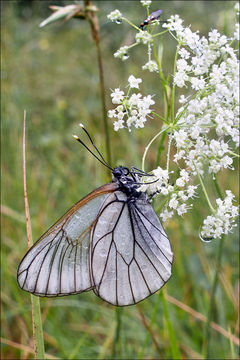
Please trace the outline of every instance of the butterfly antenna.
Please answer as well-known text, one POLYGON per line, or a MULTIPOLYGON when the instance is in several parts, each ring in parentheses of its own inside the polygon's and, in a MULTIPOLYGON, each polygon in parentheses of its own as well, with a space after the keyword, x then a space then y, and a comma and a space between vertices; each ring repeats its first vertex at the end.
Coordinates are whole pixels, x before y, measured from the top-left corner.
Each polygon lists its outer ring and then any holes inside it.
POLYGON ((87 135, 91 143, 96 150, 99 155, 104 163, 105 163, 106 166, 113 171, 113 169, 106 161, 102 155, 97 147, 94 143, 90 135, 86 129, 85 129, 84 125, 80 123, 79 125, 84 131, 87 135))
POLYGON ((86 145, 77 135, 73 135, 73 137, 85 147, 97 160, 112 171, 114 170, 107 164, 97 157, 86 145))

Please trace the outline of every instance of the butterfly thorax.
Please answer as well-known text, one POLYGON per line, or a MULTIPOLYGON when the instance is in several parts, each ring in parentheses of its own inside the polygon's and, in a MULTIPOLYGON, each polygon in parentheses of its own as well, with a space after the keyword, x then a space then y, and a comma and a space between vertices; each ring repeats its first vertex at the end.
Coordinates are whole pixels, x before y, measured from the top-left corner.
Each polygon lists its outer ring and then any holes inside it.
POLYGON ((133 201, 141 196, 142 193, 137 190, 140 186, 139 182, 139 178, 137 174, 125 167, 120 166, 120 167, 115 168, 113 171, 113 182, 116 182, 118 185, 120 190, 125 193, 128 197, 128 201, 133 201))

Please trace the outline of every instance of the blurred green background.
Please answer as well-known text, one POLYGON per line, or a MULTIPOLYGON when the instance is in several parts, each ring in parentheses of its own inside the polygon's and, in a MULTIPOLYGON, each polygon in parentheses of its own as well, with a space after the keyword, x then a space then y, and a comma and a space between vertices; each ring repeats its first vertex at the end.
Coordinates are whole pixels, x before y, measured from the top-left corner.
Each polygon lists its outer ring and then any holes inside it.
MULTIPOLYGON (((72 134, 81 134, 78 124, 82 122, 90 132, 100 150, 105 154, 104 129, 102 124, 96 49, 92 39, 88 23, 75 19, 65 23, 61 21, 39 29, 40 22, 50 15, 49 5, 64 5, 72 2, 54 1, 3 1, 2 6, 2 65, 1 70, 2 92, 2 140, 1 144, 2 186, 1 208, 2 216, 2 359, 26 359, 34 357, 29 350, 32 344, 30 296, 19 288, 16 281, 17 267, 27 248, 24 214, 22 153, 23 110, 27 110, 27 184, 34 241, 71 206, 90 191, 106 182, 106 169, 72 138, 72 134)), ((141 303, 139 308, 133 306, 118 310, 90 293, 55 299, 41 299, 46 352, 58 358, 69 359, 123 358, 132 359, 172 358, 167 321, 163 314, 163 303, 157 293, 141 303), (152 317, 155 308, 156 323, 150 325, 153 336, 157 339, 161 352, 161 356, 146 325, 152 317), (116 325, 120 330, 116 341, 116 325)), ((206 316, 215 267, 218 239, 206 245, 198 237, 198 230, 202 220, 208 213, 201 193, 193 209, 183 218, 174 218, 165 225, 175 256, 173 275, 165 288, 168 294, 206 316)), ((156 110, 162 112, 162 91, 156 76, 147 72, 141 73, 141 66, 148 60, 144 48, 138 47, 132 50, 128 62, 123 62, 113 57, 113 53, 121 46, 134 40, 134 31, 127 24, 117 25, 108 21, 106 15, 116 7, 133 22, 138 25, 146 18, 145 10, 138 1, 94 1, 98 7, 107 104, 108 109, 112 108, 110 100, 110 88, 125 87, 130 74, 143 78, 143 87, 146 94, 155 94, 156 110)), ((229 333, 238 336, 239 330, 238 294, 239 290, 238 269, 239 271, 237 230, 224 241, 223 258, 212 319, 229 333)), ((177 13, 184 19, 184 24, 192 24, 192 29, 206 35, 212 29, 217 28, 227 35, 231 34, 234 24, 233 1, 153 1, 152 10, 163 9, 163 19, 177 13)), ((125 129, 115 134, 110 123, 112 165, 140 166, 144 148, 161 126, 156 118, 148 121, 147 126, 130 134, 125 129)), ((202 346, 204 334, 204 323, 177 306, 167 302, 170 318, 183 359, 202 358, 202 346)), ((211 328, 211 359, 237 359, 238 345, 211 328)), ((167 34, 162 41, 164 73, 171 72, 173 62, 175 42, 167 34)), ((221 175, 221 186, 223 190, 230 188, 237 195, 238 185, 235 172, 226 172, 221 175)), ((149 152, 147 162, 148 171, 155 166, 157 144, 149 152)), ((166 164, 163 156, 161 165, 166 164)))

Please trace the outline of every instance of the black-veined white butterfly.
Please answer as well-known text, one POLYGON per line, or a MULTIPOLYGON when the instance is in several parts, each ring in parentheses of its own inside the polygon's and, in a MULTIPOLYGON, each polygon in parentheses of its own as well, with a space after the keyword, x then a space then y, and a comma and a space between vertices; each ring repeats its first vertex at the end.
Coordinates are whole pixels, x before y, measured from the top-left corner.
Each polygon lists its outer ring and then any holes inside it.
POLYGON ((17 277, 21 288, 35 295, 51 297, 75 294, 91 290, 102 299, 116 306, 123 306, 135 304, 151 295, 160 289, 170 279, 173 256, 168 238, 146 194, 138 191, 141 177, 150 175, 135 168, 118 167, 112 168, 108 165, 95 145, 85 128, 82 127, 101 158, 97 157, 77 136, 78 141, 83 145, 104 165, 111 169, 113 176, 112 182, 99 187, 79 201, 58 220, 28 251, 19 265, 17 277))

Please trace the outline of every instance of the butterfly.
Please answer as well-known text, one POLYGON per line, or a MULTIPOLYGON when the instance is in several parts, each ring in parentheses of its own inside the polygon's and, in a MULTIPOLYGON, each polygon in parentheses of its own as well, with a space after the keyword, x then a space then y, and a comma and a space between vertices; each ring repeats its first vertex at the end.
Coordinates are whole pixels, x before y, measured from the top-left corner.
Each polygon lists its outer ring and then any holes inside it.
POLYGON ((93 290, 96 295, 112 305, 121 306, 136 304, 159 290, 170 278, 173 259, 173 255, 170 243, 157 215, 154 210, 146 193, 138 191, 141 184, 141 178, 149 174, 134 167, 130 170, 123 166, 113 168, 106 162, 85 128, 81 125, 99 156, 95 155, 79 137, 73 136, 104 165, 112 171, 112 181, 96 189, 79 201, 72 207, 48 230, 41 237, 28 251, 18 267, 17 278, 19 286, 24 290, 38 296, 54 297, 80 293, 93 290))

